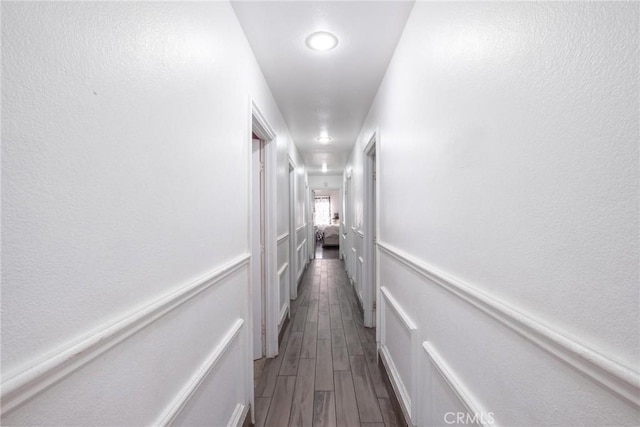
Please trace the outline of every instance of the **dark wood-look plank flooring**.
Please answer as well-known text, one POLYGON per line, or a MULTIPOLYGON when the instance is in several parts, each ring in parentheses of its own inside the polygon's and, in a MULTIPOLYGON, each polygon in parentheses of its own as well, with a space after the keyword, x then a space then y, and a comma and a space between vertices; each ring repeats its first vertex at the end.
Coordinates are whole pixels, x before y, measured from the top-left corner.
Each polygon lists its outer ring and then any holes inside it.
POLYGON ((390 402, 388 392, 379 370, 376 352, 375 329, 363 327, 362 314, 355 294, 340 259, 315 259, 309 266, 301 282, 297 300, 291 302, 291 320, 283 334, 278 357, 267 360, 262 373, 256 382, 255 392, 256 408, 256 427, 315 426, 394 427, 405 425, 401 417, 390 402))

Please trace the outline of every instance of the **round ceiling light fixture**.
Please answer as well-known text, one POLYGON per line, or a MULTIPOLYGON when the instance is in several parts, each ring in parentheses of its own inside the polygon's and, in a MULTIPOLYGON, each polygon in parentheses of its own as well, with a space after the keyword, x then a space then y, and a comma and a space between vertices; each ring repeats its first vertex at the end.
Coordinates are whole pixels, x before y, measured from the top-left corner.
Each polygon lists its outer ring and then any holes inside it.
POLYGON ((333 140, 333 138, 329 136, 324 135, 316 138, 316 142, 317 141, 321 143, 327 143, 333 140))
POLYGON ((313 50, 320 51, 327 51, 332 49, 336 47, 338 43, 338 38, 333 34, 329 32, 323 31, 319 31, 311 34, 306 38, 305 42, 308 47, 313 50))

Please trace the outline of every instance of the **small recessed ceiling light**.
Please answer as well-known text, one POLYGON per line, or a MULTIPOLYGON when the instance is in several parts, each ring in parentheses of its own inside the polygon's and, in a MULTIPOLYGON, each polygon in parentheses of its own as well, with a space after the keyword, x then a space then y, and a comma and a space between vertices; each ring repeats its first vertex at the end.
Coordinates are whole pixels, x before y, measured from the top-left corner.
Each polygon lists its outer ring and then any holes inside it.
POLYGON ((331 139, 334 139, 328 136, 320 136, 316 138, 316 142, 317 141, 321 143, 327 143, 333 140, 331 139))
POLYGON ((307 46, 312 49, 318 51, 327 51, 332 49, 336 47, 338 43, 338 38, 334 34, 327 32, 323 31, 319 31, 311 34, 307 37, 305 41, 307 46))
POLYGON ((327 167, 326 163, 323 163, 322 166, 322 172, 326 173, 327 171, 327 167))

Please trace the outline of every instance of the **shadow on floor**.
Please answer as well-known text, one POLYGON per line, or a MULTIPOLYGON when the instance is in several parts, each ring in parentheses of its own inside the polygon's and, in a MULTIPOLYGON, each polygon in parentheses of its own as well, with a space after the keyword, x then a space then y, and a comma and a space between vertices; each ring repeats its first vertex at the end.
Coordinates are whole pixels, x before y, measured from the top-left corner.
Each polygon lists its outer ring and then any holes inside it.
POLYGON ((323 247, 321 242, 319 240, 316 244, 315 253, 315 259, 339 259, 339 246, 331 246, 323 247))

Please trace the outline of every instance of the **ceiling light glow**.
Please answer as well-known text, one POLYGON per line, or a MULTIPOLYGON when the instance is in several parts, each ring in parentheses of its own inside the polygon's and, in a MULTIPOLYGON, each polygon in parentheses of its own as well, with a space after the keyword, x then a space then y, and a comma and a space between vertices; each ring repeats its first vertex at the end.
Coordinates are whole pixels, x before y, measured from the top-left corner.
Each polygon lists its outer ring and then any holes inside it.
POLYGON ((322 166, 322 172, 325 173, 327 172, 327 167, 326 163, 323 163, 322 166))
POLYGON ((321 143, 327 143, 333 140, 331 139, 334 139, 329 136, 325 135, 324 136, 320 136, 316 138, 316 142, 317 141, 321 143))
POLYGON ((313 50, 320 51, 327 51, 332 49, 336 47, 338 43, 338 38, 334 34, 327 32, 323 31, 319 31, 309 35, 306 39, 305 42, 308 47, 313 50))

